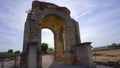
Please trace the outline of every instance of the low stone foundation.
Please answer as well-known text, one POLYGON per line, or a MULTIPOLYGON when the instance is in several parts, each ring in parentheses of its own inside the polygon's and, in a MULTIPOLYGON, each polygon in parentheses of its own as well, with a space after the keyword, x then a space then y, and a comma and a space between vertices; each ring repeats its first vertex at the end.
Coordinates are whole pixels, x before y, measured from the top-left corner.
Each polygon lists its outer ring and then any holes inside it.
POLYGON ((92 53, 91 49, 92 47, 91 46, 91 42, 86 42, 82 43, 78 45, 75 46, 76 53, 75 51, 76 55, 76 64, 81 65, 83 65, 87 67, 88 68, 96 68, 96 66, 93 61, 92 57, 92 53))

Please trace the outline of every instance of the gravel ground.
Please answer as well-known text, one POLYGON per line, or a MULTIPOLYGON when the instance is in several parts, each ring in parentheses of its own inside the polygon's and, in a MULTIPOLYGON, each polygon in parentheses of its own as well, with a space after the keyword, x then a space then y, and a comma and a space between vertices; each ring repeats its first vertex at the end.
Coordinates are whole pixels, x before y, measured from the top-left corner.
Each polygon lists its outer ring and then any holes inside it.
MULTIPOLYGON (((53 57, 49 55, 46 55, 42 57, 42 64, 43 68, 85 68, 82 66, 77 66, 64 64, 63 62, 54 62, 53 64, 53 60, 54 58, 53 57)), ((113 68, 111 67, 110 67, 102 65, 97 65, 96 64, 97 68, 113 68)))
POLYGON ((54 58, 52 56, 48 55, 44 55, 43 57, 42 55, 42 67, 45 68, 49 68, 49 67, 52 63, 54 58))
MULTIPOLYGON (((14 68, 15 61, 11 60, 12 61, 6 61, 4 62, 4 68, 14 68)), ((17 66, 18 68, 19 61, 19 59, 17 63, 16 62, 17 66)), ((0 63, 0 68, 2 68, 3 66, 1 66, 1 61, 0 63)))
POLYGON ((97 65, 97 68, 112 68, 114 67, 110 67, 102 65, 97 65))
MULTIPOLYGON (((49 55, 46 55, 42 56, 42 67, 45 68, 85 68, 83 66, 79 66, 71 65, 64 64, 63 62, 54 62, 53 64, 53 59, 55 59, 51 56, 49 55)), ((11 61, 5 61, 4 64, 4 68, 13 68, 14 65, 14 61, 13 60, 11 61)), ((97 65, 97 68, 111 68, 113 67, 109 67, 102 65, 97 65)), ((0 63, 0 68, 1 68, 1 61, 0 63)), ((16 63, 19 64, 19 61, 16 63)))

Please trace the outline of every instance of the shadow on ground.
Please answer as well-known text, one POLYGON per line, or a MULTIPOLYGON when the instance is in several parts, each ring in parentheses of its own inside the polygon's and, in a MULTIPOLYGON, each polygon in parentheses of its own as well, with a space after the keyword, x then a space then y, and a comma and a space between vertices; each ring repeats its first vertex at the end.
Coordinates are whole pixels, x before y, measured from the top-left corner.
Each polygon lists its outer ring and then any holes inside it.
POLYGON ((54 62, 48 67, 51 68, 86 68, 84 66, 72 65, 65 64, 64 62, 54 62))

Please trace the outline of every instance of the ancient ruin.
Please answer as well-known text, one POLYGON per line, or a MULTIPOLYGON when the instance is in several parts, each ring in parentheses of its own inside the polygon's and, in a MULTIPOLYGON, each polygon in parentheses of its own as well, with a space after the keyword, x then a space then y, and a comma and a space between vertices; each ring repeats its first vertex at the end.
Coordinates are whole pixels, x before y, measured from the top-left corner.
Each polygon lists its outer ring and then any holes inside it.
POLYGON ((41 29, 46 28, 50 29, 53 33, 54 34, 54 38, 55 44, 54 42, 55 48, 54 61, 59 62, 64 62, 68 64, 72 64, 83 65, 89 68, 93 68, 94 66, 92 59, 91 48, 91 42, 89 42, 81 43, 79 29, 78 22, 77 22, 73 19, 70 16, 70 10, 65 7, 60 7, 56 5, 49 3, 41 2, 37 1, 33 1, 32 5, 32 9, 30 13, 28 13, 27 19, 25 23, 24 36, 23 50, 21 60, 21 68, 42 68, 42 64, 41 43, 41 29))

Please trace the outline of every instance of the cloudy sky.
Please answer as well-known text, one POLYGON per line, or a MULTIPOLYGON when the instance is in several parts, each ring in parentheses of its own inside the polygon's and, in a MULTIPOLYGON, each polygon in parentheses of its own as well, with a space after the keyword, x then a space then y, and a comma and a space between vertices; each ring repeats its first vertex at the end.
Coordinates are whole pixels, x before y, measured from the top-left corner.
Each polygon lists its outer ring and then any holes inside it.
MULTIPOLYGON (((56 4, 60 6, 64 6, 70 9, 71 13, 71 17, 73 18, 78 22, 79 22, 80 33, 82 42, 92 42, 92 46, 95 47, 103 46, 108 45, 112 43, 120 43, 120 0, 41 0, 39 1, 50 2, 56 4)), ((31 8, 32 0, 0 0, 0 51, 6 51, 9 49, 19 50, 22 51, 23 41, 23 37, 24 25, 26 18, 27 14, 25 11, 31 8)), ((49 44, 49 47, 54 47, 54 41, 50 39, 53 39, 53 33, 49 30, 43 29, 42 32, 42 42, 45 42, 49 44)))

